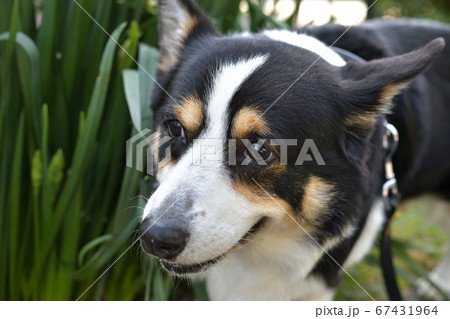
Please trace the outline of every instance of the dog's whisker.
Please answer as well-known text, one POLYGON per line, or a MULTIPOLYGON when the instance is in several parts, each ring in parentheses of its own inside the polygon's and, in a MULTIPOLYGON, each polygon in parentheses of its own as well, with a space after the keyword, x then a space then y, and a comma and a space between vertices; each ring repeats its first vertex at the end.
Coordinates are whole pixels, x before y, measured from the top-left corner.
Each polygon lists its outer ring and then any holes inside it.
MULTIPOLYGON (((132 205, 134 206, 129 206, 125 208, 122 209, 119 213, 119 214, 123 214, 128 211, 130 210, 137 209, 142 210, 142 212, 145 208, 140 206, 132 205)), ((133 210, 132 212, 134 212, 133 210)))
POLYGON ((139 195, 135 196, 129 199, 129 201, 131 201, 142 198, 143 199, 146 201, 148 201, 150 197, 147 197, 143 195, 139 195))

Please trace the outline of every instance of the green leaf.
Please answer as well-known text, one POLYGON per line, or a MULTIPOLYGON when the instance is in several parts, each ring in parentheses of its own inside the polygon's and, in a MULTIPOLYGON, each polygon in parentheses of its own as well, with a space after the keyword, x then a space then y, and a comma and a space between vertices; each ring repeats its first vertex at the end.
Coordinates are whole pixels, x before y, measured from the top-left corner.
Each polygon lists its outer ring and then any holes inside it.
MULTIPOLYGON (((40 109, 42 105, 41 101, 40 74, 40 69, 39 54, 36 46, 32 40, 26 35, 18 32, 16 39, 16 43, 18 48, 17 53, 17 65, 21 82, 21 87, 27 113, 27 117, 31 124, 29 131, 36 145, 40 139, 41 123, 40 109)), ((10 33, 5 33, 0 35, 0 42, 10 38, 10 33)))
POLYGON ((52 62, 55 58, 54 51, 54 46, 56 41, 57 25, 57 17, 58 13, 57 2, 60 0, 46 0, 42 16, 42 23, 39 29, 37 37, 37 43, 41 59, 41 76, 42 90, 46 96, 51 83, 50 80, 52 69, 52 62))
POLYGON ((108 241, 112 238, 112 234, 107 234, 102 236, 101 236, 91 241, 84 246, 82 248, 78 256, 78 264, 82 266, 84 258, 87 253, 96 247, 108 241))
POLYGON ((156 84, 155 82, 156 78, 156 71, 159 59, 160 59, 160 54, 158 50, 145 44, 140 44, 139 49, 139 64, 138 71, 139 75, 141 115, 142 115, 142 128, 150 128, 152 124, 152 110, 150 109, 151 95, 153 91, 156 84))
POLYGON ((139 75, 137 71, 133 70, 123 70, 123 80, 125 93, 130 114, 133 124, 137 131, 141 131, 142 129, 141 124, 142 120, 141 113, 140 94, 139 90, 140 88, 139 79, 139 75))

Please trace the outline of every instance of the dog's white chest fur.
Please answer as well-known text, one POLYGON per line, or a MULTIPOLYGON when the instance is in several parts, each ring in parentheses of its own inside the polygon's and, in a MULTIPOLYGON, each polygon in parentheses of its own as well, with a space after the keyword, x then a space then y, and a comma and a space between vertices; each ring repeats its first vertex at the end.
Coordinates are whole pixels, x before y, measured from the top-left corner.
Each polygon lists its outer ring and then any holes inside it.
POLYGON ((295 300, 299 299, 328 300, 332 298, 334 292, 328 288, 322 279, 307 275, 323 254, 323 250, 310 240, 304 233, 289 231, 275 231, 263 236, 259 236, 239 249, 231 251, 226 258, 206 273, 207 287, 210 299, 215 300, 295 300))
POLYGON ((290 266, 279 264, 272 260, 268 261, 260 260, 258 262, 254 259, 246 257, 244 252, 239 252, 235 254, 232 254, 217 267, 211 270, 207 275, 207 288, 210 299, 215 300, 323 300, 328 300, 332 299, 334 292, 326 286, 322 279, 314 277, 303 278, 301 266, 297 270, 290 266))
POLYGON ((320 278, 310 277, 304 279, 293 276, 292 272, 288 275, 281 266, 276 267, 272 264, 264 263, 252 268, 251 264, 246 264, 246 260, 242 258, 229 258, 222 267, 212 270, 207 276, 207 287, 209 296, 211 300, 331 300, 335 291, 328 288, 320 278))

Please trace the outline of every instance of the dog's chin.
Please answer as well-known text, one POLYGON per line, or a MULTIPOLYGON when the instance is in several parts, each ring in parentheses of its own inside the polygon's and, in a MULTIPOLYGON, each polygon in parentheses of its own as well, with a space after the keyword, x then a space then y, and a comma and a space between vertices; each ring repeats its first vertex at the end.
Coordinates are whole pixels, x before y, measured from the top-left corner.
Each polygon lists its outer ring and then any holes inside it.
POLYGON ((203 262, 190 265, 186 265, 173 263, 161 260, 161 265, 163 269, 164 269, 172 275, 176 276, 187 277, 207 270, 211 266, 218 262, 218 261, 223 258, 219 257, 221 258, 216 258, 203 262))
POLYGON ((261 227, 266 219, 266 217, 263 217, 254 225, 249 229, 241 239, 224 253, 212 259, 205 261, 193 264, 180 264, 169 262, 170 261, 161 260, 161 267, 171 274, 175 276, 181 276, 185 277, 199 273, 205 271, 225 257, 227 253, 237 247, 242 245, 246 243, 248 238, 256 233, 261 227))

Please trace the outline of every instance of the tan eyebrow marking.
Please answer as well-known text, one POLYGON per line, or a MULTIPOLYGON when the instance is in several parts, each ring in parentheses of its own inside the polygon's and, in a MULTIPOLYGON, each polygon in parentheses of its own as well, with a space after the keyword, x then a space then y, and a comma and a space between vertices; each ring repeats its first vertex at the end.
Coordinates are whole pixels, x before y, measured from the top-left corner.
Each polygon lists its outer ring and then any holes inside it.
POLYGON ((198 97, 194 96, 190 96, 183 99, 182 103, 174 106, 174 113, 177 118, 186 130, 193 132, 197 130, 201 125, 204 120, 203 106, 201 101, 198 97))
POLYGON ((232 138, 240 139, 245 138, 251 133, 257 133, 261 135, 266 135, 270 133, 270 130, 265 120, 262 116, 262 112, 254 106, 245 106, 237 112, 233 119, 231 132, 232 138))

